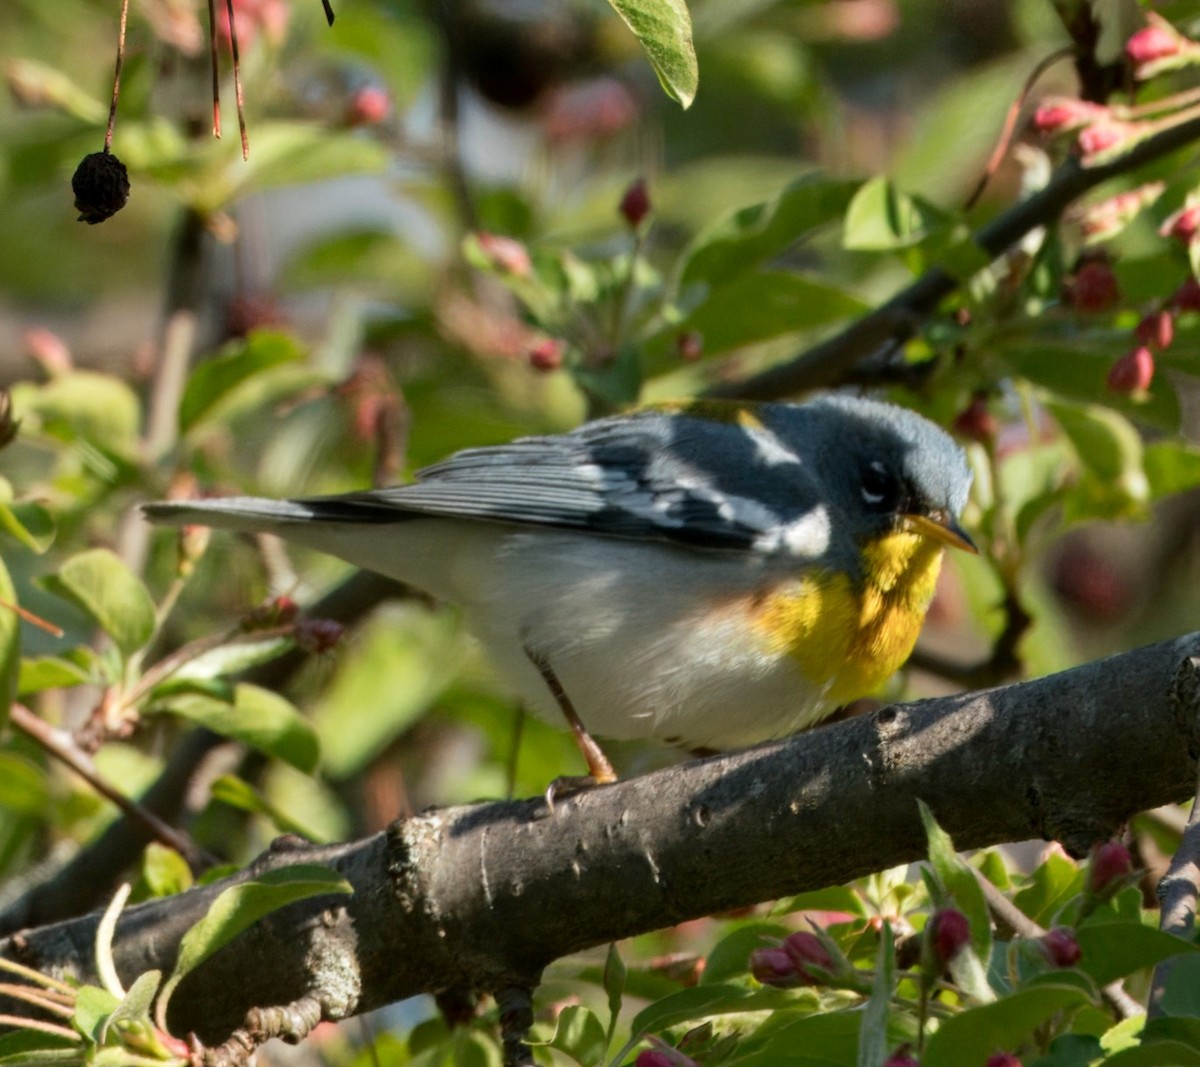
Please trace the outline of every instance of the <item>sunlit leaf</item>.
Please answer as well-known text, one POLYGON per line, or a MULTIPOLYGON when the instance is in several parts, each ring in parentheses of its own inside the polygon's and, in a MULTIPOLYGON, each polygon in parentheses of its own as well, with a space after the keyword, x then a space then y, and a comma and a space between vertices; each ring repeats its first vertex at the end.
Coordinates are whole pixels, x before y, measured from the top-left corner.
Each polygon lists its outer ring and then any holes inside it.
POLYGON ((136 651, 150 639, 155 627, 155 606, 145 586, 114 553, 106 549, 93 549, 72 556, 64 563, 56 574, 40 579, 44 588, 78 605, 113 639, 119 649, 126 654, 136 651))
POLYGON ((691 105, 697 91, 698 69, 692 37, 691 18, 684 0, 608 0, 642 44, 665 91, 685 108, 691 105))

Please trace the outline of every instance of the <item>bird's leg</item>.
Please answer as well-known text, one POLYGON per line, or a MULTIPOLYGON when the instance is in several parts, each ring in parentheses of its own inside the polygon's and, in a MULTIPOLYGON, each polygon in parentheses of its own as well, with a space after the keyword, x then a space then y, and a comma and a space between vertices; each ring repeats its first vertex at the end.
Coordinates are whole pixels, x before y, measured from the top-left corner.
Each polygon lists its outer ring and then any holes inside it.
POLYGON ((554 671, 544 658, 526 645, 524 651, 543 678, 569 725, 576 743, 587 764, 588 774, 587 778, 561 778, 552 783, 547 792, 547 800, 552 807, 554 796, 570 792, 586 786, 610 783, 617 780, 616 772, 598 744, 588 732, 554 671))

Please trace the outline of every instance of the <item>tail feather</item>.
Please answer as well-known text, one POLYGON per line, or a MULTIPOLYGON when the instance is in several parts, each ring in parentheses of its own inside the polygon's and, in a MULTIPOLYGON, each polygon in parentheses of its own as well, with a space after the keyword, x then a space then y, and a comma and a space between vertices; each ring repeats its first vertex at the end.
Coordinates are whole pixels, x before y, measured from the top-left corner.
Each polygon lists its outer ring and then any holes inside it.
POLYGON ((305 523, 321 517, 312 506, 296 501, 249 497, 228 497, 211 499, 153 503, 142 505, 143 514, 152 522, 171 525, 184 525, 191 524, 246 531, 263 531, 294 523, 305 523))

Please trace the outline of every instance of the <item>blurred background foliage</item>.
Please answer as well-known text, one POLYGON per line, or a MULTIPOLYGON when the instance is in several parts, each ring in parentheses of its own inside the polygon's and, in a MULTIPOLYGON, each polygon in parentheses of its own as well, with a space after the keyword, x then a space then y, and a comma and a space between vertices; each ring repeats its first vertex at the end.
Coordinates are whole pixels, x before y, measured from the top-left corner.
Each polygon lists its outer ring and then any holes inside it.
MULTIPOLYGON (((829 336, 937 264, 970 282, 864 376, 958 432, 978 474, 968 520, 985 552, 950 563, 917 661, 884 698, 1043 672, 1193 628, 1199 581, 1195 384, 1200 358, 1195 242, 1178 225, 1197 194, 1193 152, 1186 149, 1106 184, 991 265, 965 236, 1038 188, 1074 146, 1034 120, 1037 104, 1081 91, 1069 59, 1050 64, 1023 98, 1034 67, 1071 43, 1061 12, 1082 5, 1097 18, 1096 63, 1117 73, 1126 103, 1164 106, 1195 87, 1191 66, 1138 83, 1121 50, 1147 16, 1134 0, 1055 5, 1043 0, 712 0, 692 5, 701 89, 686 111, 665 95, 635 38, 606 6, 545 0, 336 0, 332 27, 315 0, 235 0, 250 151, 242 161, 227 61, 228 22, 220 23, 224 137, 212 139, 207 13, 196 0, 139 0, 132 7, 113 149, 130 171, 129 206, 99 227, 77 223, 69 183, 80 157, 101 148, 116 49, 118 5, 112 0, 10 0, 0 18, 8 92, 0 102, 0 374, 21 424, 0 465, 0 549, 12 583, 2 594, 65 632, 24 624, 1 673, 39 717, 65 732, 105 778, 134 796, 159 776, 180 732, 200 723, 240 744, 209 750, 178 817, 197 846, 221 862, 244 862, 281 829, 327 840, 375 829, 414 807, 538 791, 578 759, 564 734, 523 719, 449 611, 413 598, 389 599, 344 633, 294 611, 347 576, 339 562, 236 538, 148 532, 134 505, 175 492, 321 493, 393 481, 457 449, 570 426, 587 416, 736 382, 829 336), (279 694, 231 678, 298 645, 314 653, 279 694), (1010 112, 1022 100, 1009 150, 988 168, 1010 112)), ((17 729, 0 745, 0 871, 9 903, 115 819, 115 810, 17 729)), ((717 936, 711 923, 646 939, 638 958, 703 949, 717 936)), ((139 893, 177 888, 192 876, 154 849, 144 858, 139 893)), ((678 756, 625 745, 616 760, 630 774, 678 756)), ((1190 4, 1154 5, 1186 31, 1190 4)), ((1158 824, 1149 866, 1171 841, 1158 824)))

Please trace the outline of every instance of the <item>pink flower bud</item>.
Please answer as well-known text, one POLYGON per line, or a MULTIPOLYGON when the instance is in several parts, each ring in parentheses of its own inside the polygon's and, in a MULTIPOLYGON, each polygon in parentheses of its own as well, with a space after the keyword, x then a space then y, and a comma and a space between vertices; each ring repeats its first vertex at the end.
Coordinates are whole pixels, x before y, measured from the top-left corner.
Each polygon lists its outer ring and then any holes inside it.
POLYGON ((352 94, 345 108, 345 123, 350 126, 367 126, 376 125, 386 119, 392 108, 391 96, 383 86, 365 86, 352 94))
POLYGON ((1200 229, 1200 205, 1189 205, 1167 218, 1159 230, 1160 236, 1174 238, 1186 247, 1192 243, 1200 229))
POLYGON ((1116 277, 1109 263, 1102 259, 1093 259, 1082 264, 1066 288, 1065 299, 1072 306, 1081 312, 1092 313, 1104 311, 1114 306, 1121 299, 1116 277))
POLYGON ((797 969, 790 956, 783 948, 761 948, 751 952, 749 960, 751 973, 759 982, 765 985, 787 987, 796 985, 798 980, 797 969))
POLYGON ((1125 54, 1129 61, 1137 68, 1161 59, 1177 55, 1185 45, 1185 40, 1164 25, 1160 24, 1152 24, 1144 27, 1133 34, 1125 44, 1125 54))
MULTIPOLYGON (((1127 847, 1119 841, 1114 839, 1100 844, 1093 849, 1088 879, 1088 890, 1095 894, 1102 894, 1128 877, 1133 871, 1132 857, 1127 847)), ((1146 352, 1146 356, 1150 359, 1150 376, 1153 372, 1153 362, 1148 350, 1138 349, 1146 352)), ((1145 383, 1139 387, 1144 390, 1150 383, 1147 376, 1145 383)))
POLYGON ((699 359, 703 352, 703 335, 697 331, 689 330, 680 333, 676 339, 676 346, 679 358, 690 363, 699 359))
POLYGON ((503 271, 519 277, 528 277, 532 271, 532 263, 529 253, 524 244, 513 238, 481 231, 476 234, 476 239, 480 247, 494 266, 503 271))
POLYGON ((932 914, 927 930, 935 959, 940 966, 945 967, 970 943, 970 929, 968 920, 962 912, 954 908, 942 908, 932 914))
POLYGON ((788 936, 784 942, 784 950, 790 959, 801 984, 821 984, 834 969, 834 962, 828 950, 816 934, 808 931, 799 931, 788 936))
POLYGON ((986 1062, 985 1067, 1022 1067, 1021 1061, 1014 1054, 1007 1052, 998 1052, 989 1057, 986 1062))
POLYGON ((562 365, 565 346, 562 341, 552 338, 544 338, 533 344, 528 353, 529 362, 536 369, 543 372, 549 372, 559 369, 562 365))
MULTIPOLYGON (((1115 393, 1128 394, 1144 393, 1149 387, 1155 373, 1155 361, 1150 349, 1144 346, 1139 346, 1120 358, 1112 365, 1106 379, 1108 388, 1115 393)), ((1129 853, 1125 849, 1126 861, 1129 853)))
POLYGON ((1077 138, 1077 144, 1085 162, 1092 161, 1096 158, 1117 148, 1132 138, 1138 131, 1136 124, 1106 118, 1093 123, 1082 129, 1077 138))
POLYGON ((1078 963, 1082 955, 1080 946, 1073 931, 1064 927, 1058 927, 1049 931, 1037 941, 1048 962, 1056 968, 1070 968, 1078 963))
POLYGON ((953 430, 960 436, 969 440, 985 443, 993 439, 998 431, 998 421, 988 410, 986 393, 977 391, 967 407, 955 417, 953 430))
POLYGON ((645 179, 637 178, 626 190, 619 204, 620 213, 631 228, 638 229, 651 210, 651 204, 645 179))
POLYGON ((1170 299, 1169 304, 1182 311, 1200 311, 1200 282, 1194 277, 1190 277, 1181 284, 1170 299))
POLYGON ((59 335, 43 327, 36 326, 25 329, 23 338, 26 350, 30 357, 37 362, 50 377, 57 377, 73 369, 73 361, 69 348, 59 335))
POLYGON ((1052 97, 1036 109, 1033 120, 1034 127, 1043 134, 1054 134, 1076 129, 1083 125, 1111 117, 1108 108, 1098 104, 1072 98, 1052 97))
POLYGON ((901 1046, 892 1053, 884 1062, 883 1067, 920 1067, 920 1063, 910 1052, 910 1046, 906 1044, 901 1046))
POLYGON ((1170 311, 1164 310, 1145 315, 1135 329, 1135 337, 1140 344, 1161 351, 1171 346, 1174 336, 1174 317, 1170 311))

